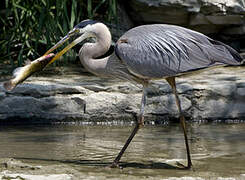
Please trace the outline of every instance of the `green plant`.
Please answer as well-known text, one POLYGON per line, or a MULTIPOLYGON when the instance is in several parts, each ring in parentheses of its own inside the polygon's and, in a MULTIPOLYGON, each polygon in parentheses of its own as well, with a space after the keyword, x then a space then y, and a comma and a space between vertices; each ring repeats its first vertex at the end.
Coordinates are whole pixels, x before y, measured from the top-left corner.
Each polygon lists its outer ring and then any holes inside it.
MULTIPOLYGON (((35 59, 45 53, 45 51, 53 45, 71 29, 72 29, 75 24, 79 23, 82 19, 92 18, 106 21, 107 22, 116 22, 116 0, 43 0, 39 1, 21 0, 5 0, 4 4, 0 10, 0 23, 1 27, 0 38, 0 63, 6 61, 13 66, 20 66, 26 58, 35 59)), ((74 55, 76 53, 71 53, 66 56, 74 55)), ((69 58, 64 58, 67 62, 69 58)))

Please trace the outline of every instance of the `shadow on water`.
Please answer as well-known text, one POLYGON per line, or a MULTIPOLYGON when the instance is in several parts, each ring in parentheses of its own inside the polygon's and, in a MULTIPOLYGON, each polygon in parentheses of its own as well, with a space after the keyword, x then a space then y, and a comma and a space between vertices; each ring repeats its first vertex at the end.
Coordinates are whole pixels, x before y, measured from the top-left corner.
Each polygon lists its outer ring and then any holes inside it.
MULTIPOLYGON (((96 166, 103 167, 111 167, 109 166, 113 163, 111 162, 103 162, 95 160, 63 160, 47 159, 33 158, 17 157, 13 157, 13 158, 18 160, 37 161, 44 161, 56 163, 61 163, 78 165, 83 166, 93 166, 98 167, 96 166)), ((147 163, 131 162, 130 163, 121 161, 119 165, 120 168, 131 168, 150 169, 171 169, 180 170, 184 170, 184 168, 179 167, 171 165, 166 163, 152 162, 147 163)))
POLYGON ((182 169, 184 168, 179 168, 171 165, 169 164, 164 163, 154 162, 148 164, 138 163, 137 162, 125 163, 122 162, 121 166, 124 168, 131 167, 135 168, 148 169, 182 169))

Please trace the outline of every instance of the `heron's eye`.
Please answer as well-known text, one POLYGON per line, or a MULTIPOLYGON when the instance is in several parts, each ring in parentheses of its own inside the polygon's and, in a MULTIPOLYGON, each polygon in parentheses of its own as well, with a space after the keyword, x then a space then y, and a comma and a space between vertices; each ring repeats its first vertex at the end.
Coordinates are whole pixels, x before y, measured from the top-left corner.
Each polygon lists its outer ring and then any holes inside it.
POLYGON ((70 32, 69 30, 68 36, 73 36, 79 33, 80 32, 79 29, 76 28, 72 29, 70 32))

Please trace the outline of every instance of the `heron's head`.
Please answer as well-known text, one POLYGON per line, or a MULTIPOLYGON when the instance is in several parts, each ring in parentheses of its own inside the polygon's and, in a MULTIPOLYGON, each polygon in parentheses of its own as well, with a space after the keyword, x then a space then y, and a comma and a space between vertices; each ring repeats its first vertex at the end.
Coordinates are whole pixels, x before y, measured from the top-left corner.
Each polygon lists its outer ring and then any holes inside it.
POLYGON ((76 38, 71 43, 67 45, 64 49, 57 53, 49 63, 49 64, 53 62, 65 53, 74 46, 79 43, 86 39, 91 37, 95 37, 96 24, 100 22, 98 22, 93 20, 84 20, 78 24, 70 31, 69 31, 67 35, 63 37, 60 41, 47 51, 45 54, 46 55, 50 53, 62 45, 63 43, 72 38, 76 38))

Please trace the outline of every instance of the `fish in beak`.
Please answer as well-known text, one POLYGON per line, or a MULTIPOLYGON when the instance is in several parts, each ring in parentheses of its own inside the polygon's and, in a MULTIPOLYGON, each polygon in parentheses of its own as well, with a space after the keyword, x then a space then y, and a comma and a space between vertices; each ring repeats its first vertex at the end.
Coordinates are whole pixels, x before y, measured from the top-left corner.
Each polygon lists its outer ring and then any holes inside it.
POLYGON ((57 53, 49 63, 50 64, 52 63, 74 46, 79 43, 86 39, 91 37, 95 37, 95 36, 92 32, 91 34, 92 30, 94 24, 99 23, 96 21, 87 19, 82 21, 78 24, 64 37, 56 44, 45 53, 44 55, 46 55, 52 52, 63 44, 68 40, 72 38, 75 38, 75 40, 73 41, 64 48, 64 49, 57 53))
POLYGON ((11 80, 4 82, 3 86, 6 90, 10 91, 14 89, 17 85, 21 83, 29 77, 36 72, 41 71, 51 60, 55 55, 52 53, 45 55, 31 62, 32 61, 27 62, 25 66, 24 67, 20 67, 16 68, 13 72, 13 77, 11 80))
POLYGON ((44 55, 46 55, 52 52, 56 49, 62 45, 68 40, 79 35, 81 35, 78 37, 69 44, 62 50, 55 55, 49 63, 50 64, 54 62, 56 60, 61 56, 66 53, 66 52, 77 44, 90 37, 94 37, 89 33, 85 33, 87 32, 81 33, 82 30, 78 28, 75 28, 72 30, 56 44, 45 53, 44 55))
POLYGON ((19 84, 25 80, 34 73, 43 69, 49 64, 53 63, 56 60, 70 49, 76 45, 77 44, 90 37, 94 37, 94 34, 90 33, 90 30, 91 26, 89 25, 96 23, 96 21, 88 20, 84 20, 77 25, 65 36, 56 44, 46 52, 43 56, 39 58, 34 61, 30 62, 26 65, 23 67, 16 68, 13 73, 13 79, 12 79, 8 81, 3 84, 4 88, 9 91, 13 89, 19 84), (52 53, 53 51, 62 45, 71 38, 76 38, 62 50, 56 54, 52 53))

